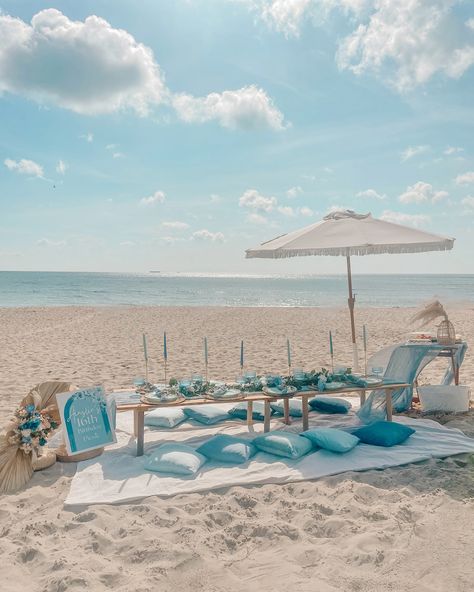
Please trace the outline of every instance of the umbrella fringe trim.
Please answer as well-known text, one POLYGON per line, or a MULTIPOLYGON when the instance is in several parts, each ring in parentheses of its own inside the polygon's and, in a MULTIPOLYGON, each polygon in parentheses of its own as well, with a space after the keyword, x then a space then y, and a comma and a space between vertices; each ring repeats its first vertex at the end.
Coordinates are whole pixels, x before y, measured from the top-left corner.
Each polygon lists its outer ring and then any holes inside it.
POLYGON ((298 256, 344 256, 348 255, 353 256, 375 254, 400 254, 417 253, 433 251, 443 251, 452 250, 454 243, 454 238, 443 243, 409 243, 402 245, 366 245, 347 247, 334 248, 302 249, 285 249, 265 250, 251 249, 246 251, 246 258, 286 258, 298 256))

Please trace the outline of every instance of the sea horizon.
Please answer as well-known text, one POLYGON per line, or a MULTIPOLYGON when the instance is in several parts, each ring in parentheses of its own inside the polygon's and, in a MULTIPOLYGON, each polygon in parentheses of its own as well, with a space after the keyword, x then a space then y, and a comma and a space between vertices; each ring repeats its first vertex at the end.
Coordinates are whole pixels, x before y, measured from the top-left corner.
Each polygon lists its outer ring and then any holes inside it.
MULTIPOLYGON (((236 307, 345 307, 347 300, 347 277, 341 274, 256 274, 193 272, 110 272, 0 271, 0 307, 71 306, 213 306, 236 307)), ((474 274, 409 274, 353 274, 353 286, 358 307, 414 307, 434 298, 440 299, 444 303, 474 303, 474 274)))

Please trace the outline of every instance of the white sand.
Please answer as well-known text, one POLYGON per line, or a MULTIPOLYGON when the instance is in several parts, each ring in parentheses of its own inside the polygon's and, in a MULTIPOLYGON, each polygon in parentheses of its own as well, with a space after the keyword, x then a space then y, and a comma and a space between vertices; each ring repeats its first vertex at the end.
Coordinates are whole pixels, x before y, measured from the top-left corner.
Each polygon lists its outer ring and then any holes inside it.
MULTIPOLYGON (((180 590, 233 591, 332 591, 383 592, 414 591, 467 592, 473 590, 474 572, 471 559, 473 545, 474 459, 462 456, 389 470, 342 475, 317 481, 284 486, 238 487, 211 493, 179 496, 169 499, 150 498, 141 503, 118 506, 94 506, 77 514, 62 509, 75 466, 59 465, 35 475, 27 488, 17 494, 0 498, 0 590, 52 592, 70 590, 133 592, 180 590)), ((159 379, 162 330, 168 332, 171 374, 178 376, 202 371, 202 336, 208 335, 211 373, 213 377, 235 378, 239 371, 239 339, 245 338, 247 367, 257 370, 286 370, 286 336, 293 342, 293 366, 316 367, 328 364, 327 331, 334 330, 337 363, 350 363, 351 353, 347 337, 347 312, 342 309, 120 308, 73 308, 31 309, 0 309, 3 342, 0 377, 1 421, 6 420, 24 393, 37 382, 50 379, 72 380, 81 386, 104 381, 107 387, 128 385, 134 376, 143 375, 141 332, 149 333, 152 378, 159 379)), ((368 324, 371 351, 404 337, 409 328, 407 324, 411 309, 368 309, 358 311, 358 325, 368 324)), ((474 336, 473 308, 461 307, 452 311, 452 320, 471 344, 474 336)), ((474 437, 473 413, 459 418, 439 418, 474 437)), ((474 363, 469 352, 461 372, 462 382, 474 385, 474 363)), ((441 365, 434 362, 425 374, 426 381, 440 377, 441 365)))

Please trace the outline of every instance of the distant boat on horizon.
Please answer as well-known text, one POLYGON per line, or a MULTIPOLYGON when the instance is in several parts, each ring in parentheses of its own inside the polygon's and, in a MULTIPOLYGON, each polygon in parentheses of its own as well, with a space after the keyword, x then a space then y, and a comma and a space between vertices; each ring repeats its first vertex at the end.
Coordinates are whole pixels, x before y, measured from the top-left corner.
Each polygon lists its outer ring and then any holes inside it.
POLYGON ((157 274, 162 273, 158 270, 150 270, 149 273, 152 273, 157 274))

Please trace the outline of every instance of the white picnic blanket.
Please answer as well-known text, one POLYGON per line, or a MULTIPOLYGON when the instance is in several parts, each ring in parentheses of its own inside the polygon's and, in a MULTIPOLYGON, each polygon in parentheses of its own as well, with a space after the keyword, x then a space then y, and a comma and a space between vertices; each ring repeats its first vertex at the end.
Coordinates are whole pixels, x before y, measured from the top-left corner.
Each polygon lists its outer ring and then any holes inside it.
MULTIPOLYGON (((226 466, 211 462, 206 463, 194 477, 172 476, 151 472, 144 470, 144 462, 151 449, 165 442, 176 441, 197 445, 217 433, 237 434, 251 438, 263 430, 263 423, 255 423, 253 432, 249 432, 245 421, 231 420, 212 426, 200 426, 186 422, 172 429, 145 428, 145 456, 135 457, 135 441, 132 435, 133 416, 131 412, 117 414, 117 444, 107 449, 100 457, 79 463, 65 505, 69 507, 96 504, 129 502, 154 495, 166 497, 181 493, 201 492, 230 486, 272 483, 286 483, 314 479, 349 471, 359 471, 392 467, 434 458, 441 458, 461 453, 474 452, 474 441, 458 430, 444 427, 431 420, 397 417, 396 421, 412 426, 417 430, 404 444, 389 448, 360 444, 347 454, 338 454, 323 450, 316 451, 298 460, 285 459, 259 452, 247 464, 226 466)), ((359 422, 352 411, 348 416, 310 414, 310 426, 347 426, 359 422)), ((301 432, 301 422, 297 420, 290 426, 285 426, 281 420, 272 419, 272 429, 284 429, 301 432)))

